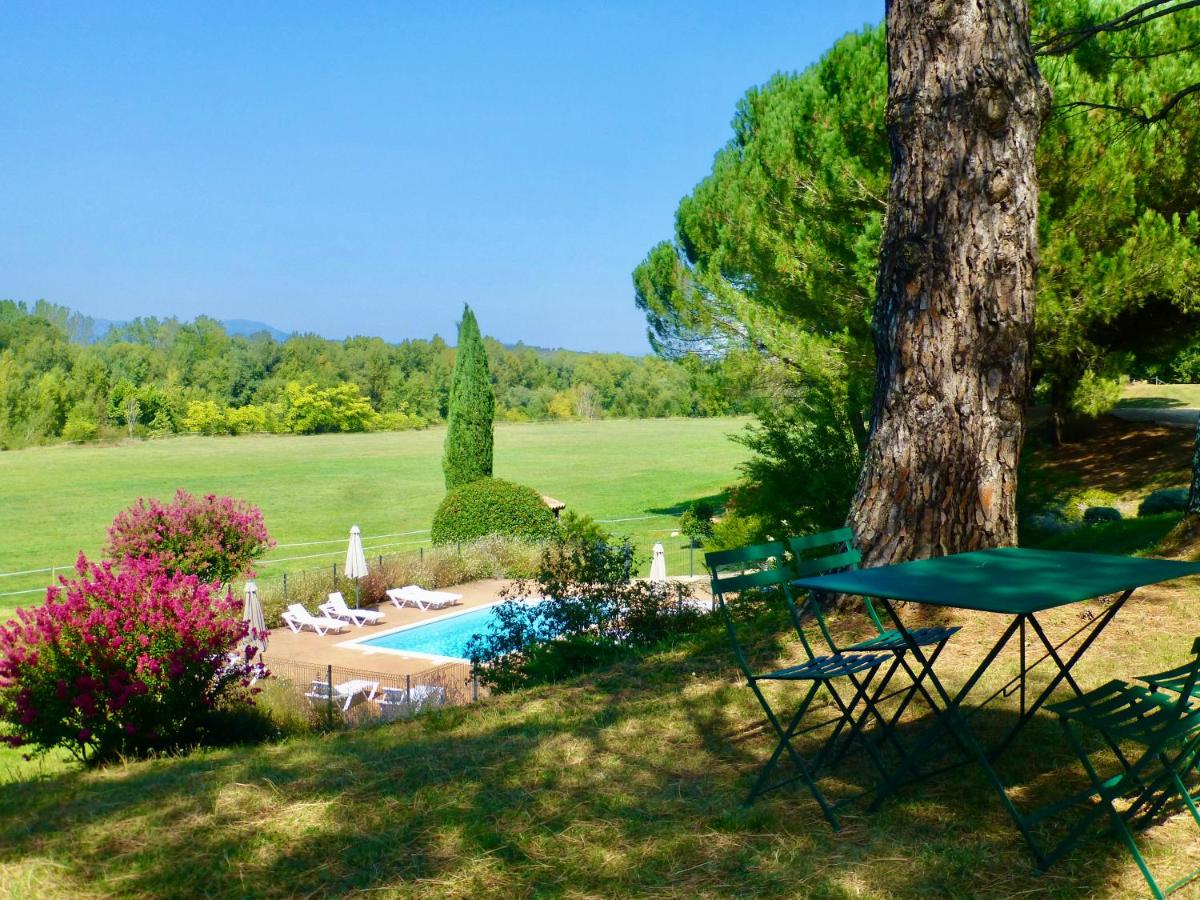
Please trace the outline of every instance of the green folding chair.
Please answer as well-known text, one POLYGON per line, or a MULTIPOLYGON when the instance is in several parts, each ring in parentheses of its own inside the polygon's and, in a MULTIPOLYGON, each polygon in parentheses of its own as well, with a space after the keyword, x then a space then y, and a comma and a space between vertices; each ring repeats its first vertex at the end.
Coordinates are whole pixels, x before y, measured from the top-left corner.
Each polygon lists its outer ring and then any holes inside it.
POLYGON ((736 662, 763 709, 778 741, 772 754, 758 776, 745 802, 750 805, 758 796, 799 780, 806 785, 834 830, 841 829, 835 806, 817 785, 831 742, 847 728, 852 740, 859 741, 884 779, 889 775, 874 743, 865 737, 862 721, 869 716, 884 722, 867 691, 876 672, 891 657, 881 654, 848 654, 816 655, 803 633, 799 636, 807 660, 775 670, 759 671, 754 668, 739 637, 734 615, 729 608, 728 596, 754 590, 782 590, 787 597, 791 570, 783 561, 788 549, 781 541, 706 554, 704 559, 710 574, 713 597, 723 619, 736 662), (785 724, 776 713, 761 688, 761 682, 790 682, 808 685, 797 710, 785 724), (800 728, 803 718, 822 687, 827 691, 838 713, 818 723, 800 728), (793 743, 794 738, 833 726, 834 732, 810 759, 804 759, 793 743), (795 767, 796 775, 770 784, 771 775, 785 753, 795 767), (853 691, 849 701, 838 692, 833 682, 848 681, 853 691), (730 567, 737 569, 733 574, 725 571, 730 567), (864 712, 855 714, 861 704, 864 712))
MULTIPOLYGON (((832 634, 820 603, 811 594, 802 606, 796 605, 790 591, 786 595, 795 630, 802 633, 804 616, 812 615, 826 643, 834 653, 859 652, 888 652, 893 654, 893 661, 880 680, 873 699, 878 703, 884 702, 901 693, 906 694, 888 722, 887 733, 891 733, 914 697, 920 694, 931 709, 936 708, 933 700, 923 683, 927 675, 951 637, 960 630, 960 626, 949 627, 935 626, 910 629, 909 634, 919 647, 933 647, 928 656, 928 667, 916 674, 904 655, 912 649, 899 630, 885 628, 871 599, 864 596, 865 609, 876 633, 870 637, 846 647, 839 647, 832 634), (909 686, 889 695, 885 692, 898 668, 903 668, 909 678, 909 686)), ((861 562, 861 554, 853 545, 853 532, 849 527, 810 535, 789 537, 787 541, 792 553, 792 568, 796 579, 858 568, 861 562)))
MULTIPOLYGON (((793 557, 794 578, 798 579, 858 568, 861 562, 861 553, 853 547, 853 531, 848 527, 826 532, 787 538, 793 557)), ((909 645, 899 631, 885 627, 871 599, 864 596, 865 609, 877 634, 847 647, 839 648, 833 638, 819 603, 811 595, 804 607, 794 613, 799 628, 799 617, 806 613, 813 615, 827 643, 834 652, 896 651, 909 649, 909 645)), ((919 647, 936 647, 930 655, 931 666, 951 636, 961 630, 960 626, 949 627, 934 626, 910 629, 909 632, 919 647)))
POLYGON ((1195 766, 1200 747, 1200 708, 1193 703, 1200 671, 1200 637, 1192 645, 1193 660, 1184 666, 1143 678, 1150 688, 1115 680, 1078 697, 1047 707, 1057 714, 1071 747, 1079 757, 1091 783, 1091 788, 1025 817, 1028 824, 1056 815, 1078 803, 1098 799, 1055 847, 1040 860, 1044 870, 1074 848, 1100 818, 1107 816, 1112 830, 1125 843, 1156 898, 1162 898, 1200 876, 1200 868, 1163 889, 1158 885, 1137 845, 1133 832, 1149 825, 1169 801, 1177 798, 1200 826, 1200 809, 1184 780, 1195 766), (1098 731, 1109 741, 1125 742, 1141 747, 1141 753, 1123 761, 1120 773, 1101 778, 1080 736, 1080 729, 1098 731), (1117 809, 1116 800, 1125 799, 1124 810, 1117 809))

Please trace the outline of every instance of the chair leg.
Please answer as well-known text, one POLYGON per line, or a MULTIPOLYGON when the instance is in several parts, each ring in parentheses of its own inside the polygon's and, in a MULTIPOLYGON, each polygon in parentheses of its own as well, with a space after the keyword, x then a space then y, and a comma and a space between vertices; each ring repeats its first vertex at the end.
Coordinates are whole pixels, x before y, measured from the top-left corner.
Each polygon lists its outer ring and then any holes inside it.
POLYGON ((785 729, 780 724, 757 684, 751 681, 751 687, 757 696, 779 738, 778 744, 757 778, 744 804, 749 806, 757 796, 796 779, 803 781, 818 804, 833 830, 840 831, 840 823, 832 806, 821 791, 809 767, 791 743, 793 737, 818 688, 816 682, 811 685, 805 698, 785 729), (768 779, 785 750, 798 770, 797 777, 767 788, 768 779))
MULTIPOLYGON (((1157 900, 1164 900, 1165 896, 1153 876, 1125 820, 1112 803, 1120 794, 1114 794, 1106 785, 1092 764, 1085 749, 1067 720, 1063 719, 1062 723, 1070 744, 1079 757, 1098 796, 1102 812, 1108 815, 1114 831, 1122 840, 1130 852, 1157 900)), ((1131 768, 1140 769, 1152 754, 1148 753, 1131 768)))

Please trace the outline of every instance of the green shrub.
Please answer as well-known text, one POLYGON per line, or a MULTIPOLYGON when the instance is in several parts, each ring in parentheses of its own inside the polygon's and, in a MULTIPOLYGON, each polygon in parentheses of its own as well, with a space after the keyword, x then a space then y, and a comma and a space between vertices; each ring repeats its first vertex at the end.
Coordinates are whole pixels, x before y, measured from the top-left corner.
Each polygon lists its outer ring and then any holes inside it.
POLYGON ((94 418, 93 412, 86 407, 78 406, 71 412, 66 421, 62 433, 63 440, 85 442, 95 440, 98 435, 99 427, 94 418))
POLYGON ((493 619, 485 632, 472 637, 465 651, 481 681, 497 691, 508 691, 548 680, 555 680, 606 665, 656 643, 690 633, 701 623, 702 613, 691 601, 690 587, 677 582, 659 583, 628 579, 633 546, 627 541, 612 545, 574 542, 561 537, 544 548, 535 578, 514 583, 500 593, 505 602, 493 607, 493 619), (547 599, 534 605, 525 600, 533 596, 547 599))
POLYGON ((713 523, 712 533, 705 545, 709 550, 719 550, 732 549, 757 543, 766 539, 766 525, 758 516, 742 514, 728 509, 720 520, 713 523))
POLYGON ((567 510, 562 513, 559 523, 560 532, 564 539, 583 543, 608 543, 612 541, 612 534, 588 515, 577 513, 572 510, 567 510))
POLYGON ((1185 488, 1166 488, 1154 491, 1145 497, 1139 506, 1137 513, 1139 517, 1161 514, 1167 512, 1182 512, 1186 510, 1189 491, 1185 488))
POLYGON ((1075 386, 1070 397, 1070 407, 1076 412, 1086 416, 1094 417, 1102 414, 1113 408, 1120 400, 1124 387, 1128 382, 1128 376, 1106 372, 1099 372, 1089 369, 1083 375, 1075 386))
POLYGON ((715 512, 711 504, 706 501, 701 500, 693 503, 681 516, 679 522, 680 531, 696 544, 711 538, 713 533, 713 519, 715 512))
POLYGON ((1051 514, 1056 514, 1065 519, 1078 522, 1082 520, 1087 509, 1094 507, 1114 507, 1120 498, 1114 493, 1098 488, 1088 488, 1061 494, 1061 505, 1048 510, 1051 514))
POLYGON ((531 488, 501 479, 483 478, 449 491, 434 516, 431 532, 432 541, 436 545, 469 541, 492 534, 508 535, 531 541, 543 541, 553 536, 557 529, 557 521, 538 493, 531 488))
POLYGON ((1096 507, 1089 507, 1084 513, 1083 520, 1086 525, 1093 525, 1111 522, 1120 521, 1122 516, 1119 510, 1113 507, 1105 506, 1100 506, 1096 507))

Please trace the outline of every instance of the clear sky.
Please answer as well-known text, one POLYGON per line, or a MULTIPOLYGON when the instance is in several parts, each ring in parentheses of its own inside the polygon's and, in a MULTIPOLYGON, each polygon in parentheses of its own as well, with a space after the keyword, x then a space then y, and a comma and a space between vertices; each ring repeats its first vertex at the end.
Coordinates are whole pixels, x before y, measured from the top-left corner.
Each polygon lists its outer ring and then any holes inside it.
POLYGON ((0 297, 31 301, 42 297, 109 320, 144 315, 257 319, 289 331, 405 337, 451 336, 464 300, 473 304, 485 332, 504 340, 588 350, 647 352, 644 322, 633 304, 630 272, 655 242, 671 235, 676 202, 709 171, 714 152, 727 140, 734 106, 747 87, 814 61, 840 35, 882 18, 884 0, 827 2, 594 2, 74 3, 0 4, 0 297))

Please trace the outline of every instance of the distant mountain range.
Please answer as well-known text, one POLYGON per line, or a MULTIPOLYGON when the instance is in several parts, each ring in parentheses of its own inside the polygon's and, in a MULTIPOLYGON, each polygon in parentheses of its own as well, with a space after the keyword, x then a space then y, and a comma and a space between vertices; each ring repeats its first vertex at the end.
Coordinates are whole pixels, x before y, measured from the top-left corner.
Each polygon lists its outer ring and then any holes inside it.
MULTIPOLYGON (((101 341, 113 330, 129 324, 129 320, 112 320, 87 316, 64 307, 47 305, 51 318, 66 330, 71 340, 76 343, 87 344, 101 341)), ((237 319, 218 320, 229 336, 248 336, 264 333, 280 344, 298 332, 288 332, 257 320, 237 319)), ((530 349, 540 356, 548 356, 567 348, 551 348, 517 342, 500 342, 507 350, 530 349)), ((617 354, 636 358, 644 354, 617 354)))
MULTIPOLYGON (((247 336, 265 332, 277 342, 285 341, 292 334, 265 323, 253 320, 239 319, 218 320, 228 334, 232 336, 247 336)), ((128 322, 121 320, 110 320, 90 317, 91 328, 88 343, 102 340, 112 329, 124 326, 128 322)))

